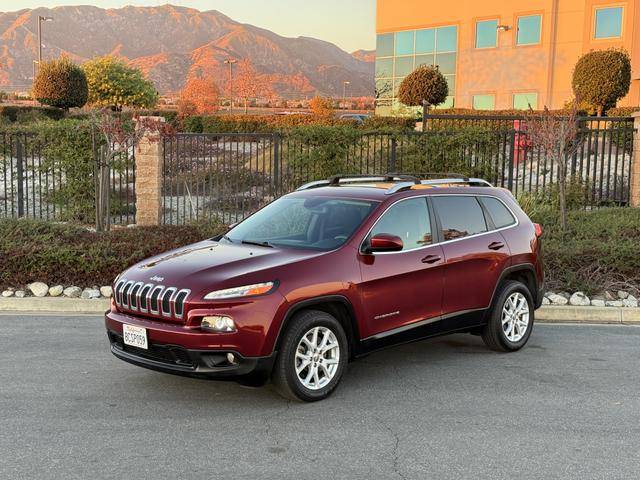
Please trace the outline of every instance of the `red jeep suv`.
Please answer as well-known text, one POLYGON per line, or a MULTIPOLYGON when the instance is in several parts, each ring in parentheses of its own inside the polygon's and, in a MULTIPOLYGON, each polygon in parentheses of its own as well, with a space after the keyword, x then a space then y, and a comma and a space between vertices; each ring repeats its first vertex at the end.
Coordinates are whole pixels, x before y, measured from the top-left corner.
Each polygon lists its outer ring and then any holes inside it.
POLYGON ((424 180, 430 176, 390 174, 377 177, 344 176, 308 184, 277 200, 230 229, 227 234, 153 257, 128 269, 115 280, 113 304, 105 319, 112 353, 126 362, 159 371, 201 378, 232 379, 256 385, 271 379, 279 391, 287 397, 307 401, 324 399, 336 388, 349 361, 385 346, 455 332, 468 332, 481 336, 488 347, 498 351, 514 351, 524 347, 532 332, 535 309, 541 305, 543 293, 540 227, 532 223, 507 190, 495 188, 483 180, 448 174, 448 178, 424 180))

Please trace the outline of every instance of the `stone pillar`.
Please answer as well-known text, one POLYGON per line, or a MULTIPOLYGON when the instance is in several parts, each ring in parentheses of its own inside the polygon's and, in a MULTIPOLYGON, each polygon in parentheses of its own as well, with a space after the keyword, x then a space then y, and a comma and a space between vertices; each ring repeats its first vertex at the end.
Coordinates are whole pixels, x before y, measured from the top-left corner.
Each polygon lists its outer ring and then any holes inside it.
POLYGON ((135 151, 136 171, 135 189, 136 193, 136 226, 153 226, 162 224, 162 173, 164 151, 163 146, 163 140, 158 132, 144 126, 146 122, 165 122, 164 117, 140 117, 135 128, 144 129, 137 143, 135 151))
POLYGON ((634 207, 640 207, 640 112, 636 112, 632 114, 634 121, 633 148, 632 164, 630 175, 630 204, 634 207))

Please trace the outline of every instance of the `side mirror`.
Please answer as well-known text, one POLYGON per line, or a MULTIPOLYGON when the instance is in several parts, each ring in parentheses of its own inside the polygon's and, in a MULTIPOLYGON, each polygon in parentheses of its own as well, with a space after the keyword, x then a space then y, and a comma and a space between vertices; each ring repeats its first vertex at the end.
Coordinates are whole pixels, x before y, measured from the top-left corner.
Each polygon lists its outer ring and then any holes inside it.
POLYGON ((373 236, 370 240, 370 244, 368 249, 368 253, 385 252, 394 252, 401 251, 404 247, 402 239, 400 237, 390 234, 383 233, 373 236))

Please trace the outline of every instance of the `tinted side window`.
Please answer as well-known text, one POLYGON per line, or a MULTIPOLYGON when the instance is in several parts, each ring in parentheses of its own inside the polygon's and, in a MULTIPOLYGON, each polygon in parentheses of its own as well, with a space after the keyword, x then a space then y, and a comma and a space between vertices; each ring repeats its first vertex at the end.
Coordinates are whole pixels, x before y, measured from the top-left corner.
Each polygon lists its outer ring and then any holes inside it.
POLYGON ((417 198, 401 201, 394 205, 385 212, 374 227, 369 237, 379 234, 384 233, 395 235, 399 237, 403 240, 404 246, 403 251, 415 249, 428 245, 432 243, 432 233, 427 205, 425 198, 417 198))
POLYGON ((481 233, 488 231, 483 211, 478 201, 475 197, 467 196, 433 196, 433 202, 440 219, 442 226, 444 241, 451 240, 481 233))
POLYGON ((506 206, 500 200, 490 197, 482 197, 481 200, 488 212, 496 228, 503 228, 515 224, 516 220, 506 206))

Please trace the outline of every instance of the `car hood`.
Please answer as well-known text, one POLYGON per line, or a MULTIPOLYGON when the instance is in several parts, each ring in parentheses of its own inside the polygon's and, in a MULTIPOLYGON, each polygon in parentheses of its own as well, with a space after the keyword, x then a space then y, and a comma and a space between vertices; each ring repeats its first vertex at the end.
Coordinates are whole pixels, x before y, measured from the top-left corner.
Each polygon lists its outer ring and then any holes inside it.
POLYGON ((247 275, 253 274, 255 282, 278 280, 271 277, 278 272, 270 272, 265 276, 260 276, 261 271, 273 269, 277 267, 320 255, 322 252, 303 250, 271 248, 245 245, 221 243, 214 241, 204 241, 152 257, 137 264, 124 272, 121 277, 132 281, 189 289, 193 292, 237 286, 234 280, 247 275))

